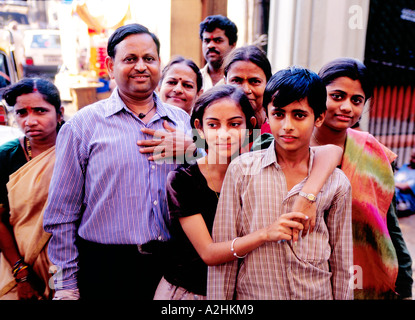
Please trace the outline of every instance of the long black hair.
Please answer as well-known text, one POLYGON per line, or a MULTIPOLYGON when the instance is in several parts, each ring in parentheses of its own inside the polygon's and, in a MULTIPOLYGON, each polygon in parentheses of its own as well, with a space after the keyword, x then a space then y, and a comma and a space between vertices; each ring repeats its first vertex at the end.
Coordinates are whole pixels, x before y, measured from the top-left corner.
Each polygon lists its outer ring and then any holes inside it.
POLYGON ((373 94, 374 87, 368 70, 364 64, 358 60, 353 58, 338 58, 329 62, 321 68, 318 74, 326 86, 328 85, 338 78, 343 77, 347 77, 353 80, 358 80, 365 94, 365 101, 371 98, 373 94))
POLYGON ((23 79, 14 84, 7 87, 3 93, 3 98, 10 107, 14 106, 18 97, 24 94, 28 94, 36 92, 40 93, 45 101, 54 106, 57 114, 60 115, 61 113, 61 100, 59 91, 53 83, 47 79, 41 78, 23 78, 23 79))
POLYGON ((224 72, 225 78, 229 70, 234 63, 240 61, 247 61, 253 63, 263 70, 267 81, 271 78, 272 74, 272 68, 270 63, 264 51, 258 47, 254 45, 248 45, 233 49, 226 57, 224 63, 224 72))
MULTIPOLYGON (((47 102, 55 107, 56 112, 57 116, 62 116, 61 107, 61 101, 60 94, 58 89, 50 80, 43 78, 24 78, 16 83, 9 86, 4 90, 3 94, 3 98, 6 102, 8 106, 13 107, 16 103, 17 98, 22 95, 27 94, 33 93, 37 92, 42 95, 43 99, 47 102)), ((64 123, 63 119, 61 122, 57 123, 57 132, 64 123)))

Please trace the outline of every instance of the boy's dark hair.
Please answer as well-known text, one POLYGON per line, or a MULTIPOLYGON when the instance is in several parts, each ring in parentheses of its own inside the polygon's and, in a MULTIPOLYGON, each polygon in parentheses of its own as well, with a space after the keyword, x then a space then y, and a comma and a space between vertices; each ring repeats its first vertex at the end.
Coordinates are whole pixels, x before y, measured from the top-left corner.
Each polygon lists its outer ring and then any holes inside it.
POLYGON ((174 64, 180 64, 182 63, 186 65, 193 70, 196 75, 196 79, 197 91, 198 92, 202 89, 203 81, 203 79, 199 68, 193 60, 187 59, 182 56, 177 56, 170 60, 170 62, 164 67, 160 80, 160 86, 166 74, 169 70, 174 64))
POLYGON ((7 87, 3 93, 3 98, 9 106, 13 107, 16 103, 18 97, 24 94, 28 94, 36 92, 40 93, 45 101, 54 106, 57 114, 61 114, 61 102, 59 90, 57 88, 52 82, 47 79, 41 78, 23 78, 18 82, 7 87))
POLYGON ((224 72, 225 78, 229 70, 233 63, 240 61, 248 61, 253 63, 263 70, 267 81, 271 78, 272 74, 272 68, 270 63, 264 51, 258 47, 254 45, 246 45, 248 46, 243 46, 235 49, 230 52, 225 59, 224 66, 224 72))
POLYGON ((347 77, 353 80, 358 80, 365 94, 365 101, 371 98, 373 94, 373 84, 368 70, 364 64, 357 59, 349 58, 338 58, 328 63, 321 68, 319 72, 319 75, 326 87, 327 86, 338 78, 343 77, 347 77))
POLYGON ((234 45, 237 41, 237 26, 230 20, 226 17, 222 15, 212 15, 205 18, 205 20, 200 23, 200 28, 199 35, 201 40, 203 40, 203 32, 213 32, 217 28, 224 30, 225 34, 229 41, 229 45, 234 45))
POLYGON ((314 112, 315 119, 321 115, 326 109, 327 92, 324 84, 318 75, 312 71, 302 67, 294 66, 281 70, 274 74, 268 82, 265 89, 263 100, 263 106, 268 114, 268 106, 271 102, 276 108, 282 108, 296 101, 299 101, 307 98, 308 103, 314 112))
POLYGON ((159 40, 156 35, 149 31, 146 27, 139 24, 133 23, 135 24, 130 24, 122 26, 115 30, 108 40, 107 49, 107 53, 111 58, 115 59, 116 50, 116 46, 128 36, 134 34, 146 34, 150 35, 156 44, 158 56, 160 53, 160 44, 159 40))

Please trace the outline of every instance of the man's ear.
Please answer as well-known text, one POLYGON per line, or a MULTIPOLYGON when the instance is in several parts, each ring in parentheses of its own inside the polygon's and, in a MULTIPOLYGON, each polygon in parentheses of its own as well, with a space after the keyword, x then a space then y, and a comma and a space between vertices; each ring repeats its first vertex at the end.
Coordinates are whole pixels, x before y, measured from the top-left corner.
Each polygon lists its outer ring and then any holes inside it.
POLYGON ((111 79, 114 79, 113 72, 113 68, 114 64, 113 59, 109 56, 107 56, 105 60, 105 64, 107 68, 109 75, 111 79))
POLYGON ((324 111, 315 121, 315 127, 321 127, 324 122, 324 121, 326 114, 327 111, 324 111))

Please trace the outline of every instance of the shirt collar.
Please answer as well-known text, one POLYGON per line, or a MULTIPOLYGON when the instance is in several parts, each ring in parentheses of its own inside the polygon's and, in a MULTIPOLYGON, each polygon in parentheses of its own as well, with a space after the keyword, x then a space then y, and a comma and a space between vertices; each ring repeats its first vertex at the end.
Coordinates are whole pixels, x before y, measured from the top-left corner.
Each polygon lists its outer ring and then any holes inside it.
MULTIPOLYGON (((115 88, 109 99, 107 101, 107 105, 105 109, 105 117, 109 117, 123 110, 127 112, 131 112, 125 104, 119 95, 118 88, 115 88)), ((155 102, 156 106, 156 112, 159 116, 159 117, 163 119, 168 120, 176 124, 174 117, 170 111, 155 92, 153 92, 153 98, 155 102)))
POLYGON ((279 165, 277 161, 275 149, 275 140, 273 140, 270 145, 266 150, 264 156, 262 160, 262 165, 261 163, 262 168, 266 167, 274 163, 275 163, 276 166, 279 167, 279 165))
POLYGON ((123 109, 127 108, 125 104, 120 97, 118 92, 118 88, 115 88, 112 93, 108 100, 106 102, 105 112, 104 113, 105 117, 109 117, 117 113, 123 109))
MULTIPOLYGON (((266 150, 264 156, 262 160, 262 165, 261 163, 262 168, 266 167, 274 163, 277 168, 280 168, 280 165, 278 163, 276 154, 275 149, 275 139, 266 150)), ((314 155, 314 151, 311 147, 310 150, 310 156, 308 170, 308 175, 310 175, 312 166, 313 165, 314 155)))

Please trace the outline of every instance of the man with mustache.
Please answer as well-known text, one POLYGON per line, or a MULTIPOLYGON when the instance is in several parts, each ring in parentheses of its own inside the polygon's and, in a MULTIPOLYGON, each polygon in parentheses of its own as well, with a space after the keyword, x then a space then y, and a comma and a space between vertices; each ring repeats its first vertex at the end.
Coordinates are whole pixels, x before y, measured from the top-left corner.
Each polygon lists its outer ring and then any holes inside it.
POLYGON ((164 242, 170 239, 165 189, 167 174, 177 167, 176 161, 154 161, 138 150, 137 141, 150 138, 143 129, 160 130, 165 122, 172 128, 191 134, 189 115, 181 109, 164 104, 154 91, 160 79, 159 39, 145 27, 136 23, 119 27, 108 40, 106 64, 110 75, 117 85, 110 97, 82 109, 63 126, 56 145, 56 164, 51 182, 48 203, 44 217, 44 229, 52 235, 48 249, 49 258, 59 271, 55 275, 56 299, 138 299, 151 300, 161 277, 161 254, 164 242))
POLYGON ((202 41, 202 50, 206 63, 205 67, 200 70, 203 78, 203 90, 205 91, 219 83, 224 83, 224 75, 222 67, 225 56, 236 46, 237 38, 237 26, 230 20, 228 18, 221 15, 213 15, 207 17, 204 21, 200 23, 200 29, 199 34, 202 41))

